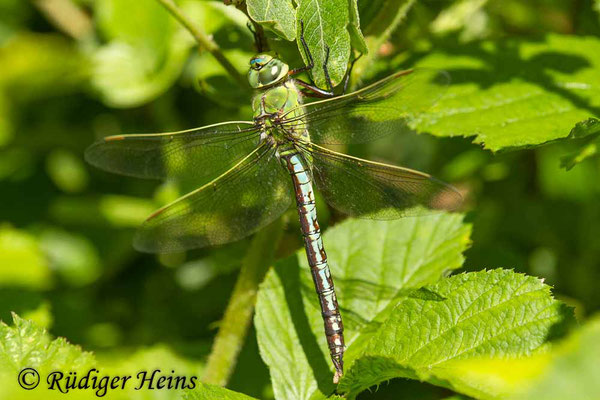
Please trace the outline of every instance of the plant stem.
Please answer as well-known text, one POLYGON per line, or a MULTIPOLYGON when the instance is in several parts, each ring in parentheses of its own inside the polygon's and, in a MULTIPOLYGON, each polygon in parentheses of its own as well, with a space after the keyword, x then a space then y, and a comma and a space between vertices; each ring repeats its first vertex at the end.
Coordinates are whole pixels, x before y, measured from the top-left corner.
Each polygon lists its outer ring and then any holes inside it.
POLYGON ((223 67, 237 82, 243 89, 248 89, 248 85, 246 81, 233 65, 227 59, 222 52, 220 48, 214 40, 193 23, 176 5, 173 0, 157 0, 189 31, 198 43, 200 47, 211 53, 215 58, 223 67))
POLYGON ((221 323, 205 368, 205 372, 202 381, 206 383, 225 386, 234 370, 239 353, 245 341, 254 310, 258 288, 274 258, 275 252, 283 231, 283 220, 279 219, 256 234, 243 261, 240 273, 221 323))

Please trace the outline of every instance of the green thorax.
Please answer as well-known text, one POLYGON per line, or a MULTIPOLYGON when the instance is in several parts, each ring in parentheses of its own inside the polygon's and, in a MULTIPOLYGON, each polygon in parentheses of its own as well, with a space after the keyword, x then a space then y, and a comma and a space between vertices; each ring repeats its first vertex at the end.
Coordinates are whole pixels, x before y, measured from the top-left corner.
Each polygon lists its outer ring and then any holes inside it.
MULTIPOLYGON (((255 118, 265 115, 277 114, 281 116, 301 105, 301 95, 291 79, 280 84, 258 91, 253 98, 252 103, 255 118)), ((294 117, 290 115, 285 118, 294 117)))
POLYGON ((308 140, 308 133, 304 127, 296 128, 304 122, 299 118, 302 114, 302 95, 294 83, 294 80, 289 78, 289 67, 284 62, 269 54, 259 54, 251 59, 248 77, 249 83, 257 91, 252 101, 253 115, 256 120, 260 119, 270 134, 272 134, 278 142, 282 143, 285 137, 284 133, 289 133, 308 140), (292 119, 296 122, 285 124, 286 132, 282 132, 277 129, 269 129, 277 117, 286 120, 292 119))

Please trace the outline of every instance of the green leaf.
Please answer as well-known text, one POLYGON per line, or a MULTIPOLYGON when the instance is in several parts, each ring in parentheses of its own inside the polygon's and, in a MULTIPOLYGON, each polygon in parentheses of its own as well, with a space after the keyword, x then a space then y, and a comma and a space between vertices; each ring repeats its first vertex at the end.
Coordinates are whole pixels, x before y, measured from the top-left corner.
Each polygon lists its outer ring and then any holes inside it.
POLYGON ((566 338, 550 347, 545 351, 538 352, 530 357, 476 359, 453 362, 451 367, 471 385, 482 388, 481 393, 496 393, 494 396, 481 394, 481 398, 496 398, 517 400, 534 399, 552 400, 557 399, 596 399, 600 397, 600 387, 595 367, 600 361, 600 318, 596 316, 566 338))
POLYGON ((545 199, 560 199, 575 202, 590 201, 594 201, 600 193, 600 181, 598 178, 598 162, 591 162, 580 164, 577 168, 567 171, 561 167, 557 161, 563 156, 564 152, 563 146, 547 146, 539 149, 536 153, 536 179, 540 192, 545 199))
POLYGON ((202 365, 196 361, 191 360, 180 355, 174 350, 165 345, 158 345, 148 348, 142 348, 131 354, 108 352, 101 360, 101 364, 98 368, 104 374, 111 376, 133 376, 124 388, 107 391, 107 399, 126 400, 132 399, 143 400, 180 400, 186 393, 186 388, 195 385, 196 389, 201 384, 198 379, 202 372, 202 365), (147 382, 142 389, 136 390, 141 381, 137 375, 140 371, 147 371, 146 377, 150 377, 157 370, 154 380, 154 389, 149 389, 147 382), (172 381, 172 388, 157 389, 156 385, 161 376, 172 376, 181 377, 178 384, 176 380, 172 381))
POLYGON ((66 150, 58 149, 53 151, 48 155, 47 162, 47 173, 57 187, 63 191, 69 193, 75 193, 83 191, 87 186, 89 179, 87 172, 80 155, 76 155, 66 150))
POLYGON ((460 37, 465 40, 481 37, 489 28, 487 21, 487 17, 485 13, 482 9, 486 6, 488 0, 460 0, 442 11, 431 24, 431 31, 437 34, 442 34, 462 30, 460 37), (473 23, 473 21, 481 21, 481 23, 473 23))
POLYGON ((494 357, 520 357, 544 348, 550 339, 562 333, 572 320, 572 312, 561 303, 552 298, 549 287, 536 278, 504 270, 493 270, 453 276, 427 288, 445 298, 441 302, 408 297, 402 300, 370 341, 363 352, 349 370, 337 389, 354 394, 382 381, 395 377, 412 378, 447 387, 455 391, 475 397, 501 397, 502 393, 487 390, 464 378, 464 371, 453 367, 453 362, 494 357))
POLYGON ((483 42, 458 47, 438 45, 431 54, 416 55, 407 63, 411 66, 426 66, 443 69, 449 72, 452 82, 447 94, 414 126, 419 131, 424 131, 439 136, 474 136, 474 142, 482 144, 491 151, 537 145, 566 136, 577 122, 600 114, 600 38, 549 35, 541 40, 504 40, 500 42, 483 42))
POLYGON ((283 38, 290 41, 296 39, 295 18, 295 10, 292 0, 247 0, 247 9, 250 16, 253 20, 271 30, 278 35, 283 38))
POLYGON ((80 371, 93 367, 95 363, 93 356, 89 353, 83 351, 77 346, 72 345, 62 338, 52 340, 48 333, 31 322, 23 319, 13 313, 13 320, 14 326, 9 326, 0 321, 0 383, 2 387, 2 395, 12 399, 24 398, 26 394, 31 394, 25 398, 40 398, 43 385, 43 379, 36 393, 27 392, 20 387, 17 382, 17 375, 24 368, 35 368, 43 378, 51 371, 80 371))
POLYGON ((552 351, 549 365, 539 380, 535 380, 531 388, 516 397, 520 399, 542 399, 546 400, 563 399, 600 399, 600 380, 598 380, 597 368, 600 361, 600 318, 596 316, 552 351))
POLYGON ((254 399, 254 398, 241 393, 235 392, 224 388, 219 386, 202 383, 199 383, 198 387, 194 390, 187 391, 183 398, 185 400, 250 400, 254 399))
POLYGON ((569 135, 569 139, 576 141, 579 147, 577 151, 561 158, 561 167, 570 170, 577 164, 587 159, 598 156, 598 150, 600 134, 600 120, 593 118, 587 120, 576 124, 569 135))
POLYGON ((164 52, 168 46, 168 40, 175 29, 175 25, 169 14, 159 2, 150 0, 100 0, 95 2, 95 16, 97 25, 106 39, 123 41, 133 46, 150 47, 159 53, 164 52))
MULTIPOLYGON (((330 50, 327 68, 334 87, 342 81, 349 63, 351 48, 351 39, 347 26, 351 24, 348 0, 302 0, 297 10, 297 20, 304 22, 304 36, 314 61, 314 67, 311 71, 312 77, 318 87, 327 88, 323 65, 325 60, 327 46, 330 50)), ((297 44, 305 63, 309 64, 309 60, 303 48, 300 38, 301 26, 297 22, 297 44)))
MULTIPOLYGON (((193 1, 186 9, 186 14, 207 32, 211 33, 216 43, 218 43, 224 55, 237 69, 241 76, 248 72, 248 63, 255 51, 252 44, 254 39, 247 25, 248 18, 238 9, 216 2, 201 2, 193 1)), ((248 105, 249 92, 241 91, 239 85, 215 58, 211 53, 204 52, 194 54, 185 72, 186 83, 193 85, 212 100, 226 107, 248 105)))
POLYGON ((74 234, 54 228, 46 228, 39 236, 40 245, 49 260, 53 270, 65 281, 73 286, 82 286, 87 285, 95 281, 102 273, 102 268, 100 258, 96 249, 88 239, 81 235, 74 234))
POLYGON ((96 3, 97 24, 109 42, 96 50, 92 57, 94 66, 92 83, 107 104, 114 107, 131 107, 138 106, 155 98, 168 89, 175 81, 182 71, 190 49, 193 45, 192 38, 169 14, 156 0, 101 0, 96 3))
POLYGON ((184 42, 178 42, 174 40, 169 52, 161 57, 142 48, 134 47, 124 42, 116 41, 100 48, 94 55, 94 61, 93 84, 100 93, 105 103, 112 107, 135 107, 150 101, 166 91, 176 80, 183 68, 190 46, 184 42))
POLYGON ((37 239, 25 231, 19 230, 6 225, 0 225, 0 286, 16 286, 24 288, 45 289, 51 286, 51 278, 52 274, 45 256, 37 239))
MULTIPOLYGON (((463 261, 462 253, 469 245, 470 226, 463 224, 461 215, 440 214, 390 221, 348 220, 329 230, 323 235, 344 321, 348 360, 356 358, 391 311, 399 295, 440 300, 435 293, 413 290, 424 285, 435 282, 447 272, 460 267, 463 261)), ((269 272, 259 291, 255 319, 257 337, 262 358, 269 367, 276 397, 302 399, 327 395, 333 391, 331 366, 318 302, 303 249, 293 256, 277 264, 275 269, 269 272)))
POLYGON ((358 7, 357 0, 349 0, 350 19, 349 30, 351 38, 352 47, 364 54, 368 53, 368 48, 364 37, 360 29, 360 19, 358 7))

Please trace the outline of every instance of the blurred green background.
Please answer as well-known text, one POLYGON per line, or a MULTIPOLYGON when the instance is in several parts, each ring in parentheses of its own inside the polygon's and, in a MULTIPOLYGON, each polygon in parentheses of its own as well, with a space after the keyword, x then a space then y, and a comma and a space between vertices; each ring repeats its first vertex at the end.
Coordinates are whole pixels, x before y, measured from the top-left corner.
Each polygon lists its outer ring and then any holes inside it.
MULTIPOLYGON (((174 197, 178 190, 171 185, 106 174, 83 163, 83 150, 96 139, 111 134, 179 130, 221 121, 251 118, 249 93, 241 92, 209 54, 198 52, 192 39, 155 0, 0 0, 0 319, 9 322, 11 310, 49 329, 51 333, 106 357, 151 346, 166 346, 170 352, 200 365, 210 350, 216 322, 221 318, 249 241, 181 254, 158 256, 139 254, 131 246, 133 231, 152 211, 174 197)), ((568 144, 551 144, 534 150, 493 154, 463 138, 440 138, 415 134, 388 138, 380 142, 349 149, 354 154, 426 171, 454 184, 467 194, 468 221, 473 222, 473 246, 467 253, 466 269, 506 267, 544 278, 562 300, 575 307, 578 317, 600 310, 600 240, 600 163, 595 159, 580 164, 567 173, 557 161, 570 151, 568 144)), ((371 71, 386 70, 403 54, 442 42, 460 45, 483 39, 538 38, 549 32, 576 35, 600 35, 599 5, 587 0, 472 0, 464 1, 422 1, 415 4, 402 25, 379 50, 384 56, 371 71)), ((217 1, 179 1, 183 10, 212 36, 243 74, 253 50, 253 39, 242 13, 217 1)), ((237 369, 252 368, 254 376, 235 374, 229 388, 260 397, 268 397, 268 371, 261 362, 253 333, 245 346, 237 369)), ((296 219, 291 214, 279 253, 283 257, 301 246, 296 219)), ((292 65, 302 65, 293 43, 277 42, 277 48, 292 65)), ((321 225, 326 226, 342 218, 321 204, 321 225)), ((372 80, 373 76, 353 76, 353 82, 372 80)))

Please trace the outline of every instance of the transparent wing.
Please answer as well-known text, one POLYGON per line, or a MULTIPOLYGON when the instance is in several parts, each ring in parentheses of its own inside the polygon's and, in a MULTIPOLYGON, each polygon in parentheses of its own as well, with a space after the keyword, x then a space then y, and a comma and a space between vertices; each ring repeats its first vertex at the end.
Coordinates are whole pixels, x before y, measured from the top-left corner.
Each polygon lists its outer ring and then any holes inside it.
POLYGON ((293 195, 291 180, 275 156, 275 148, 265 144, 258 147, 232 168, 214 180, 182 197, 154 213, 140 228, 134 240, 134 246, 139 250, 149 252, 172 252, 231 242, 247 236, 267 225, 288 209, 292 203, 293 195))
POLYGON ((256 148, 259 142, 259 131, 252 122, 228 122, 179 132, 152 134, 140 134, 111 136, 100 140, 87 149, 85 155, 87 161, 91 164, 107 171, 141 178, 160 179, 174 178, 195 188, 209 179, 222 173, 256 148))
POLYGON ((283 124, 289 131, 295 128, 309 129, 311 141, 318 144, 364 143, 392 133, 410 130, 410 124, 437 102, 444 93, 449 82, 449 76, 443 71, 424 69, 415 69, 398 72, 371 85, 349 94, 307 104, 299 108, 292 110, 285 115, 283 124))
POLYGON ((377 163, 341 154, 310 143, 297 143, 308 158, 312 160, 313 176, 317 186, 329 204, 343 213, 371 219, 392 219, 431 212, 427 210, 455 210, 463 199, 455 188, 428 175, 414 170, 377 163))

